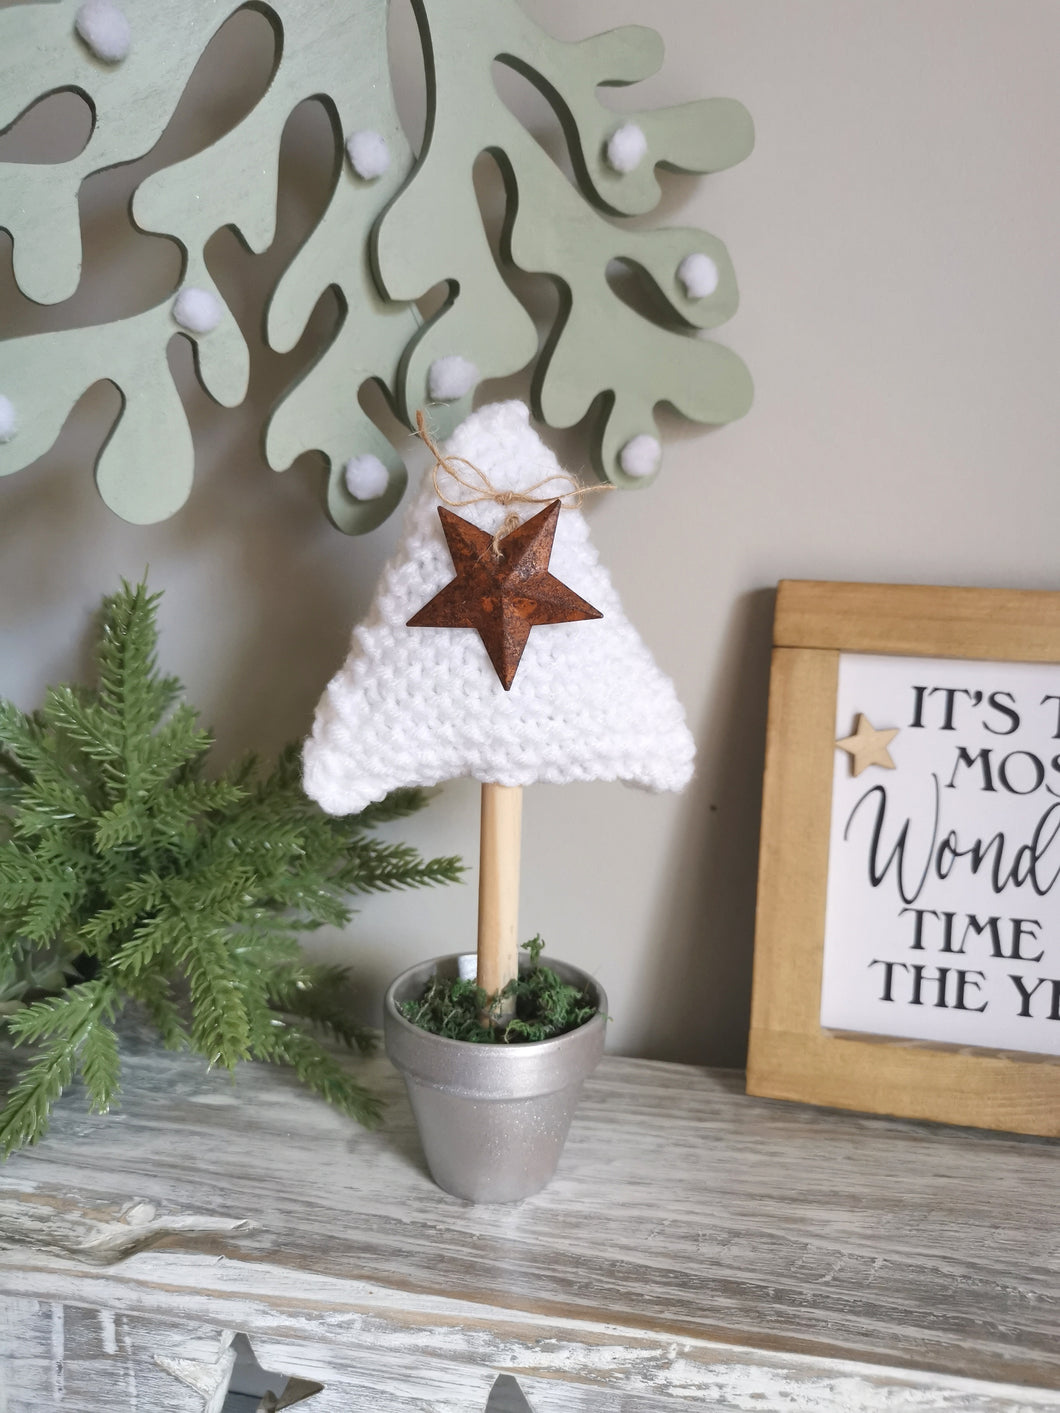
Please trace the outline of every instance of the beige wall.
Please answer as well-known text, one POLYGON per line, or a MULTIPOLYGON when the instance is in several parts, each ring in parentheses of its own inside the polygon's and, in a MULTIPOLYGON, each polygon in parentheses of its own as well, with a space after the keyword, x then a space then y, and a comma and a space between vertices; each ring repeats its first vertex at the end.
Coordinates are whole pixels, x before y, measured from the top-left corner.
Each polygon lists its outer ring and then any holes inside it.
MULTIPOLYGON (((552 952, 597 971, 610 993, 615 1049, 666 1058, 735 1063, 742 1058, 750 979, 755 861, 772 590, 780 576, 1055 587, 1060 498, 1056 386, 1060 367, 1060 215, 1055 146, 1060 124, 1060 9, 1053 0, 654 0, 534 0, 527 8, 564 36, 646 19, 662 30, 670 53, 662 75, 644 86, 645 102, 670 103, 718 92, 743 99, 757 120, 758 149, 744 166, 707 180, 667 179, 664 218, 704 226, 729 243, 744 297, 740 314, 720 333, 752 366, 758 400, 743 423, 708 433, 667 419, 665 473, 649 492, 604 498, 589 511, 596 540, 634 622, 677 684, 701 747, 697 780, 683 799, 654 798, 613 786, 539 787, 527 793, 522 930, 543 932, 552 952)), ((301 735, 398 532, 396 520, 366 539, 344 540, 317 511, 317 474, 309 465, 277 478, 260 461, 256 428, 296 360, 257 353, 250 403, 235 414, 216 409, 194 385, 182 340, 173 352, 195 427, 201 467, 191 503, 173 522, 145 530, 121 524, 95 499, 90 460, 118 403, 109 386, 86 397, 46 461, 0 485, 0 692, 29 707, 46 682, 86 671, 85 626, 101 594, 150 563, 153 586, 164 589, 164 657, 216 728, 225 755, 301 735)), ((315 943, 362 974, 369 1008, 392 973, 425 955, 474 944, 474 883, 442 893, 367 900, 351 933, 315 943)), ((85 197, 90 277, 77 318, 121 304, 128 310, 171 286, 179 270, 170 246, 123 234, 120 209, 133 176, 124 171, 95 179, 85 197)), ((220 278, 247 330, 310 213, 322 179, 310 156, 321 125, 311 112, 296 122, 283 156, 288 189, 277 249, 254 260, 226 234, 215 240, 220 278)), ((477 790, 458 781, 405 834, 426 849, 475 855, 477 790)), ((241 53, 235 77, 248 85, 268 61, 263 23, 250 15, 223 42, 241 53)), ((13 290, 6 237, 0 235, 0 326, 6 336, 39 317, 13 290)), ((207 71, 182 107, 190 129, 209 126, 229 101, 207 71)), ((394 50, 404 66, 411 50, 408 16, 398 14, 394 50)), ((560 437, 555 444, 580 463, 578 444, 560 437)), ((409 86, 403 100, 414 122, 418 94, 409 86)))

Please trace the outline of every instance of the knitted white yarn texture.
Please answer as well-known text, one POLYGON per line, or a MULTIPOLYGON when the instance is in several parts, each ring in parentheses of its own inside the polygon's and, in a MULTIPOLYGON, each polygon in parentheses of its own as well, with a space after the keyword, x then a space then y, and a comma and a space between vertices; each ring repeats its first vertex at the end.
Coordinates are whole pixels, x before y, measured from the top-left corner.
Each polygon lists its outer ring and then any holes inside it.
MULTIPOLYGON (((560 513, 549 571, 602 612, 601 620, 533 627, 511 689, 505 693, 475 629, 407 627, 407 620, 455 576, 437 512, 440 503, 430 475, 409 510, 399 548, 382 573, 367 619, 354 630, 349 656, 322 696, 304 753, 305 792, 331 814, 355 813, 397 787, 430 786, 462 776, 509 786, 614 779, 655 790, 681 790, 692 776, 694 744, 674 688, 627 619, 608 574, 590 542, 587 521, 571 507, 560 513)), ((525 490, 546 478, 564 476, 557 460, 530 425, 526 405, 510 400, 481 408, 458 426, 444 449, 447 456, 465 458, 485 473, 496 490, 525 490)), ((455 512, 492 535, 502 525, 508 509, 491 500, 461 507, 455 512)), ((456 501, 469 494, 440 472, 443 492, 456 501)), ((570 484, 557 479, 554 494, 561 496, 570 484)), ((516 506, 525 518, 541 507, 516 506)), ((547 485, 532 494, 547 495, 554 488, 547 485)))

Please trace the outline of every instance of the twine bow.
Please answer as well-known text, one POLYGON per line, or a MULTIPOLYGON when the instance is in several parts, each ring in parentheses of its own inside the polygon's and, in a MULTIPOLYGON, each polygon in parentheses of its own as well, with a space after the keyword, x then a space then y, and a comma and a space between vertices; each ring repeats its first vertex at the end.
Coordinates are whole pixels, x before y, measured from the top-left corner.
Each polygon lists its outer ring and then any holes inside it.
MULTIPOLYGON (((441 502, 451 508, 456 509, 488 501, 507 508, 517 504, 546 505, 558 500, 562 504, 570 499, 569 508, 578 509, 585 495, 597 491, 611 490, 610 486, 583 487, 569 474, 557 472, 522 490, 501 490, 494 486, 486 472, 463 457, 445 456, 427 431, 426 418, 421 409, 415 414, 418 434, 436 460, 431 473, 435 492, 441 502), (452 499, 442 488, 439 477, 442 471, 469 494, 460 499, 452 499), (566 482, 570 489, 550 494, 534 494, 554 482, 566 482), (470 480, 456 467, 462 467, 477 480, 470 480)), ((522 523, 517 511, 510 510, 493 537, 493 553, 499 557, 499 543, 522 523)))

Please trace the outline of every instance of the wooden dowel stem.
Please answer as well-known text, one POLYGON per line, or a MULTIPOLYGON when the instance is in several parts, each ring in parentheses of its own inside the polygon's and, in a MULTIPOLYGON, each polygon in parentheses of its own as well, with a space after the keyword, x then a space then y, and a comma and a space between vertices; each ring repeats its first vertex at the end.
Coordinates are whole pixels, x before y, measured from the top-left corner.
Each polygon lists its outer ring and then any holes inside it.
MULTIPOLYGON (((495 995, 518 975, 518 922, 521 834, 522 788, 485 783, 481 793, 481 821, 477 984, 490 995, 495 995)), ((514 1015, 514 997, 502 1011, 502 1016, 514 1015)))

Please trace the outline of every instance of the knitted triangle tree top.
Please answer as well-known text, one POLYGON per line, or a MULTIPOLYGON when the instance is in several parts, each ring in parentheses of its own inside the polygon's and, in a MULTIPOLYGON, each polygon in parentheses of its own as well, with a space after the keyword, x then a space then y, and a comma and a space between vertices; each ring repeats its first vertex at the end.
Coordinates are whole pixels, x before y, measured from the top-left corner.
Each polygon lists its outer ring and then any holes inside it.
MULTIPOLYGON (((350 654, 323 694, 304 753, 305 791, 330 814, 354 813, 399 787, 429 786, 460 776, 511 786, 542 782, 618 780, 655 790, 681 790, 692 776, 694 745, 671 680, 663 675, 624 613, 609 576, 590 542, 587 522, 577 509, 564 509, 559 518, 549 571, 602 612, 602 620, 533 627, 510 692, 503 689, 474 628, 407 628, 407 621, 455 575, 436 512, 440 502, 429 476, 409 512, 398 550, 382 573, 368 617, 354 630, 350 654)), ((529 423, 529 411, 520 401, 483 406, 456 429, 444 450, 481 468, 496 490, 523 490, 563 470, 529 423)), ((461 507, 457 513, 492 535, 501 527, 508 509, 489 500, 461 507)), ((568 487, 557 480, 556 497, 568 487)))

